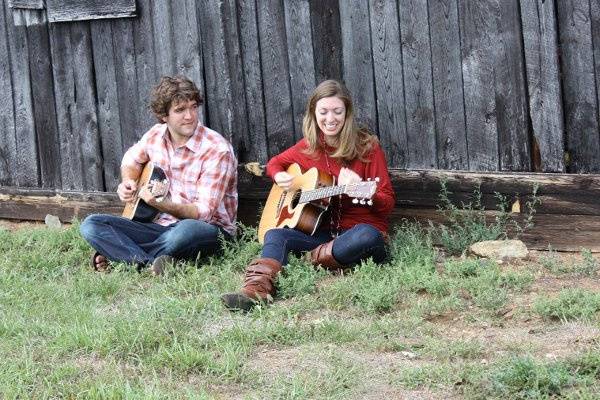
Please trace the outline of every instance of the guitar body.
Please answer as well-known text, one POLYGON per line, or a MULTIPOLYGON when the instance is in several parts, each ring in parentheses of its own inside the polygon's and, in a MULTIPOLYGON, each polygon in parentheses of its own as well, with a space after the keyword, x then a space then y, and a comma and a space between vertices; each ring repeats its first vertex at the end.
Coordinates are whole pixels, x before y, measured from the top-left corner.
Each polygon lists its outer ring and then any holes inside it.
POLYGON ((275 228, 295 228, 310 235, 314 234, 320 223, 323 215, 329 205, 330 197, 307 203, 298 203, 301 192, 332 185, 334 181, 332 177, 320 171, 313 167, 303 174, 300 167, 296 164, 291 164, 287 172, 294 177, 290 190, 285 191, 274 183, 267 199, 259 224, 258 235, 259 241, 262 245, 267 230, 275 228))
MULTIPOLYGON (((134 201, 126 203, 122 216, 126 218, 140 222, 152 222, 152 221, 158 213, 157 209, 149 205, 143 200, 136 195, 136 199, 134 201)), ((138 190, 154 181, 158 182, 162 182, 167 179, 166 175, 162 169, 151 162, 146 163, 142 172, 137 182, 137 186, 138 190)))

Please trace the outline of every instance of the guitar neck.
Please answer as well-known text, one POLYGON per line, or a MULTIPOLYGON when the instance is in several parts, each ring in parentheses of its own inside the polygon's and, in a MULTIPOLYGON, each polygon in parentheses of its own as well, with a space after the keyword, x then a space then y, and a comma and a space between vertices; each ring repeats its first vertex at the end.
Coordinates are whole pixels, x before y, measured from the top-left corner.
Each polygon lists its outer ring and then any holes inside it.
POLYGON ((342 194, 346 192, 346 185, 341 185, 337 186, 331 186, 305 191, 302 192, 299 199, 299 203, 306 203, 317 200, 334 196, 342 194))

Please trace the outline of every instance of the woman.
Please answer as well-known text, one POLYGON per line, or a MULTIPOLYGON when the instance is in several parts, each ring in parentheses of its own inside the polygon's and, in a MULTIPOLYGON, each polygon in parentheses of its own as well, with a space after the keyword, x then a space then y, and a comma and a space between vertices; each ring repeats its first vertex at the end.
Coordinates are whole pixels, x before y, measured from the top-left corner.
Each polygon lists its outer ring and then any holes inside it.
POLYGON ((287 263, 289 252, 310 251, 311 263, 332 270, 338 270, 370 257, 376 262, 382 262, 386 256, 385 243, 388 227, 388 217, 395 203, 395 196, 391 185, 384 154, 376 137, 355 125, 352 101, 349 91, 340 82, 328 80, 321 83, 314 91, 308 102, 303 122, 303 140, 270 160, 267 165, 267 174, 282 188, 286 190, 292 186, 293 176, 286 172, 291 164, 298 163, 304 172, 313 166, 333 177, 339 186, 378 178, 377 189, 371 200, 372 204, 355 204, 347 195, 332 197, 328 214, 312 236, 295 229, 270 229, 265 234, 262 257, 251 262, 247 269, 244 283, 241 292, 226 294, 221 298, 229 309, 249 310, 257 301, 270 300, 275 293, 275 280, 277 275, 287 263))

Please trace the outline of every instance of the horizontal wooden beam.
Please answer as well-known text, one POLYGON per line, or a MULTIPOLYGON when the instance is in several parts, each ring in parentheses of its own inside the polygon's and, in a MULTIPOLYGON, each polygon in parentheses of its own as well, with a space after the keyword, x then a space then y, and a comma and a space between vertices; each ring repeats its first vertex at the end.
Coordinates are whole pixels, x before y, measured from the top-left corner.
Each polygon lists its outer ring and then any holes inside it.
MULTIPOLYGON (((440 182, 445 181, 455 204, 472 201, 474 189, 480 188, 483 204, 488 211, 498 209, 496 192, 508 197, 511 206, 518 198, 521 205, 521 211, 525 213, 525 203, 531 199, 532 188, 536 186, 542 204, 537 207, 533 227, 522 235, 526 243, 533 249, 546 249, 550 243, 556 250, 577 251, 582 247, 600 252, 600 175, 545 174, 537 173, 486 173, 459 171, 413 171, 391 170, 390 174, 397 198, 396 208, 391 218, 393 223, 406 219, 421 221, 445 222, 444 216, 436 210, 439 204, 440 182)), ((0 218, 23 220, 43 220, 47 214, 57 215, 61 221, 70 221, 74 218, 81 219, 93 212, 121 214, 122 206, 115 193, 56 191, 32 188, 0 187, 0 218)), ((269 178, 252 174, 240 166, 238 183, 239 199, 238 219, 246 225, 255 225, 259 220, 262 207, 272 184, 269 178)))

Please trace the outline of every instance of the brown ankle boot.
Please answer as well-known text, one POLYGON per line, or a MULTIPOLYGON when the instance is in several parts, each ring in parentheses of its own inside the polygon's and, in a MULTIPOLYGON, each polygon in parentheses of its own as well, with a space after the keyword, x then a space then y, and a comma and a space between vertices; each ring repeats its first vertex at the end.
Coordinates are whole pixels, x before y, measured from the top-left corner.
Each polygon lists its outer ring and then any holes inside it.
POLYGON ((344 266, 339 263, 333 256, 333 245, 334 241, 332 240, 328 242, 318 246, 310 252, 310 262, 315 266, 319 265, 323 268, 332 271, 338 271, 342 270, 344 266))
POLYGON ((282 267, 280 262, 274 259, 268 258, 260 258, 252 261, 246 269, 244 283, 242 289, 237 293, 229 293, 222 296, 221 298, 226 307, 232 310, 236 310, 249 311, 258 301, 271 301, 272 297, 275 293, 275 280, 282 267))

